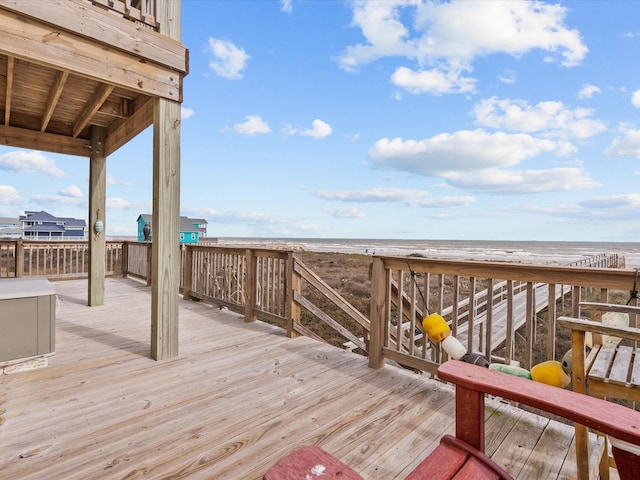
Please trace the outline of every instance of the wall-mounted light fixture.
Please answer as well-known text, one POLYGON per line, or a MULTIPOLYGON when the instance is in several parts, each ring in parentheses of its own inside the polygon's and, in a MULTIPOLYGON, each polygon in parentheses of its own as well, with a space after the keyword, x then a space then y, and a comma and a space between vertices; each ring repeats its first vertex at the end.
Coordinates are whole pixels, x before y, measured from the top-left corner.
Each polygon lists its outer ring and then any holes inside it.
POLYGON ((94 225, 94 230, 96 234, 98 234, 104 230, 104 223, 102 219, 100 217, 100 209, 98 209, 97 214, 97 218, 94 225))

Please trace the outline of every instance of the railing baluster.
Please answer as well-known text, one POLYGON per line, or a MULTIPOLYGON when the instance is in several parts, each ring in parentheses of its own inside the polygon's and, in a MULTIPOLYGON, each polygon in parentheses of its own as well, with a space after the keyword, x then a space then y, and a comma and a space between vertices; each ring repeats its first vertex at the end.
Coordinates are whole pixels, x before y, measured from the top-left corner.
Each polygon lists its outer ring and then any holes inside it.
POLYGON ((476 278, 472 276, 469 279, 469 299, 468 314, 467 337, 468 344, 467 347, 467 351, 472 352, 474 351, 474 330, 475 316, 476 288, 476 278))
POLYGON ((487 294, 486 309, 486 323, 484 343, 484 354, 486 359, 490 362, 492 361, 493 343, 492 337, 493 333, 493 312, 494 300, 493 302, 494 294, 494 279, 490 277, 487 281, 486 290, 487 294))

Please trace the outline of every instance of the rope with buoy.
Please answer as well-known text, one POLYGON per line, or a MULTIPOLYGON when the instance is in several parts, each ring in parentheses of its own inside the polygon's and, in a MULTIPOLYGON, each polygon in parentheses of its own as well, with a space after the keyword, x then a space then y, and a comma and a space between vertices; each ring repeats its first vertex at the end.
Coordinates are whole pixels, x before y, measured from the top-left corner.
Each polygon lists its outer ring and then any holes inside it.
POLYGON ((407 264, 410 272, 411 278, 417 289, 419 293, 423 303, 424 311, 428 316, 429 312, 428 306, 421 288, 415 277, 416 277, 417 273, 412 269, 408 259, 407 260, 407 264))

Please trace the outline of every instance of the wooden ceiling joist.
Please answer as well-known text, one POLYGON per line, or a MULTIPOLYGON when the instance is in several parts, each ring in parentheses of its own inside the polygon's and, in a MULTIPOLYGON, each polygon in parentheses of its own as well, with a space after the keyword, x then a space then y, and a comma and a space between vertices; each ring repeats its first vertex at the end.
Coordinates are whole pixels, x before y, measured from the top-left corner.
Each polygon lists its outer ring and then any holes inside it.
POLYGON ((73 130, 73 138, 77 137, 80 132, 86 127, 92 117, 100 108, 113 90, 114 86, 106 84, 100 84, 92 97, 86 104, 75 123, 73 130))
POLYGON ((11 104, 13 85, 14 58, 10 56, 7 58, 6 81, 5 113, 4 124, 9 127, 10 122, 11 104))
POLYGON ((55 81, 52 87, 45 111, 42 118, 40 131, 43 132, 45 131, 57 104, 69 74, 65 71, 59 71, 56 75, 55 81))

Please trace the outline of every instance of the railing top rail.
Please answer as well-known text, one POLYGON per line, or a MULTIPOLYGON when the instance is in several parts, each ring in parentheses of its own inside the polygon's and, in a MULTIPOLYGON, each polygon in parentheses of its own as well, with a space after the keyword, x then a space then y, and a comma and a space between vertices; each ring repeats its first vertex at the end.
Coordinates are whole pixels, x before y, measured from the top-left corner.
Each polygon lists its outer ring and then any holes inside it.
POLYGON ((417 257, 377 256, 373 257, 381 259, 386 269, 395 269, 425 273, 430 273, 491 278, 505 280, 518 280, 528 282, 536 282, 605 288, 620 290, 632 290, 634 283, 635 271, 630 269, 615 269, 569 266, 501 263, 497 262, 445 260, 430 259, 417 257))
POLYGON ((247 250, 251 250, 257 257, 272 257, 286 259, 290 254, 294 253, 293 250, 276 249, 262 248, 264 247, 257 248, 249 246, 245 247, 237 247, 213 245, 204 245, 190 244, 185 247, 195 251, 214 251, 230 254, 244 255, 247 250))
MULTIPOLYGON (((53 246, 57 247, 69 245, 69 246, 88 245, 88 240, 62 240, 49 239, 45 240, 0 240, 0 244, 16 244, 20 243, 23 247, 34 246, 48 247, 53 246)), ((105 243, 108 245, 119 245, 125 243, 121 241, 106 241, 105 243)))

